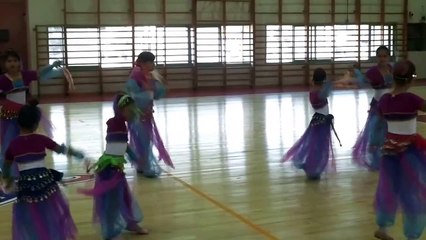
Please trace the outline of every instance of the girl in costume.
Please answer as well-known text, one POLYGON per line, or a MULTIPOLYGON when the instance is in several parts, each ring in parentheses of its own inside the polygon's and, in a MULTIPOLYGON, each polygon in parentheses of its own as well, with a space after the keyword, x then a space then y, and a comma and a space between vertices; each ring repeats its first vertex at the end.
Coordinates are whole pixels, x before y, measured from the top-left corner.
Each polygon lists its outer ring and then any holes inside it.
POLYGON ((95 167, 96 177, 94 189, 89 190, 81 189, 81 193, 94 197, 94 220, 100 223, 103 239, 118 239, 124 230, 135 232, 139 234, 148 234, 148 231, 137 225, 143 220, 143 215, 136 201, 131 194, 124 172, 125 156, 127 153, 130 160, 133 160, 134 155, 128 146, 128 132, 126 122, 136 116, 134 110, 134 100, 127 95, 118 95, 114 102, 114 117, 109 119, 107 123, 106 150, 95 165, 91 166, 91 168, 95 167))
MULTIPOLYGON (((64 71, 58 68, 62 62, 57 61, 50 65, 43 68, 37 73, 37 71, 21 70, 20 56, 15 51, 7 51, 4 55, 4 63, 6 70, 5 74, 0 75, 0 93, 2 96, 0 102, 1 109, 0 112, 0 142, 1 146, 0 167, 3 166, 4 160, 4 154, 9 145, 11 140, 18 136, 19 132, 19 127, 17 123, 17 118, 19 111, 26 103, 31 102, 35 104, 38 103, 36 99, 31 97, 29 91, 29 87, 32 81, 39 79, 42 81, 61 76, 64 71)), ((50 121, 42 117, 42 122, 41 122, 45 132, 50 135, 52 127, 50 121)), ((12 174, 16 176, 16 166, 12 174)))
POLYGON ((332 129, 334 132, 333 119, 333 115, 329 114, 328 100, 327 100, 332 88, 332 83, 326 80, 326 73, 321 67, 314 70, 313 81, 314 86, 309 95, 310 102, 315 111, 315 112, 309 125, 302 137, 294 144, 282 158, 282 162, 290 160, 292 161, 296 168, 304 170, 308 179, 311 180, 319 180, 322 174, 326 169, 327 166, 335 168, 332 146, 331 131, 332 129))
POLYGON ((16 186, 17 202, 13 205, 12 234, 12 240, 65 240, 76 239, 77 229, 72 218, 67 200, 62 193, 58 185, 57 180, 52 171, 46 168, 45 158, 46 154, 45 150, 48 149, 61 154, 65 154, 76 157, 80 159, 84 158, 83 154, 63 145, 59 145, 48 137, 41 135, 35 133, 41 118, 41 112, 38 107, 31 105, 27 105, 22 107, 18 115, 17 121, 20 128, 20 135, 11 141, 5 155, 6 158, 3 170, 3 177, 8 189, 12 188, 14 182, 11 176, 11 167, 13 163, 17 164, 19 171, 19 176, 16 186))
POLYGON ((356 164, 367 168, 372 171, 378 170, 380 158, 381 158, 381 148, 383 145, 386 132, 386 122, 381 118, 379 116, 377 112, 377 103, 384 94, 390 91, 392 84, 392 66, 389 64, 390 52, 388 48, 384 46, 380 46, 376 51, 376 56, 378 60, 378 64, 367 71, 364 77, 358 69, 353 70, 357 79, 356 83, 360 87, 364 87, 370 85, 374 90, 374 96, 371 102, 367 120, 363 130, 361 131, 353 148, 352 155, 353 159, 356 164))
POLYGON ((388 228, 394 225, 396 213, 399 205, 402 207, 404 231, 407 240, 419 240, 426 224, 426 140, 417 133, 417 126, 416 119, 418 111, 426 112, 426 101, 413 93, 407 92, 415 75, 415 68, 414 64, 407 60, 399 62, 395 65, 393 74, 394 84, 394 89, 389 93, 384 94, 378 103, 378 113, 384 118, 387 123, 387 132, 382 150, 383 156, 380 162, 379 179, 377 187, 375 200, 376 212, 376 221, 379 228, 375 233, 376 238, 384 240, 390 240, 394 239, 388 233, 388 228))
POLYGON ((126 91, 134 100, 140 112, 140 117, 136 120, 129 122, 130 141, 130 145, 135 151, 137 157, 136 166, 137 171, 147 177, 158 177, 162 172, 157 160, 154 155, 152 149, 153 145, 159 150, 159 161, 163 160, 166 165, 174 168, 173 164, 160 136, 153 115, 153 107, 154 101, 162 98, 165 94, 165 87, 159 74, 154 70, 155 66, 154 62, 155 56, 150 52, 142 52, 137 59, 136 64, 131 73, 130 78, 126 84, 126 91))

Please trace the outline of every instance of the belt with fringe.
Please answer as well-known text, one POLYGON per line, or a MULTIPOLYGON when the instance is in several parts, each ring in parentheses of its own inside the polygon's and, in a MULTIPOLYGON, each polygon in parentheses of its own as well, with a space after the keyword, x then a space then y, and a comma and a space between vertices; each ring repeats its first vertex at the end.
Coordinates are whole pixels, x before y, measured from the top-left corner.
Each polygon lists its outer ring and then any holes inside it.
POLYGON ((342 146, 340 139, 335 129, 333 121, 334 120, 334 116, 331 114, 323 115, 325 114, 315 113, 312 118, 311 123, 313 126, 325 123, 327 123, 331 125, 332 130, 334 133, 338 141, 340 146, 342 146))
POLYGON ((383 144, 382 150, 383 154, 388 155, 392 155, 400 153, 404 151, 413 144, 416 148, 426 150, 426 139, 424 139, 421 135, 417 134, 411 135, 401 135, 397 134, 387 133, 384 145, 383 144))
POLYGON ((18 117, 20 109, 24 106, 24 105, 5 99, 0 102, 1 107, 0 114, 0 119, 14 119, 18 117))

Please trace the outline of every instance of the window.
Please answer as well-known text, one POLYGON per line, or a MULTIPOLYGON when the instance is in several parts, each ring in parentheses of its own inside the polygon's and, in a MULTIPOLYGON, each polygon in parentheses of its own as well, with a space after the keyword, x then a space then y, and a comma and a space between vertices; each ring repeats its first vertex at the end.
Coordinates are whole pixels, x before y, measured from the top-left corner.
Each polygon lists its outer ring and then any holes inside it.
POLYGON ((57 60, 65 60, 65 51, 67 58, 66 60, 69 66, 100 66, 104 68, 130 67, 133 60, 132 53, 132 36, 131 27, 112 27, 92 28, 66 28, 66 38, 62 27, 50 27, 48 30, 49 44, 49 62, 51 63, 57 60))
MULTIPOLYGON (((334 25, 335 37, 335 47, 334 52, 335 56, 334 61, 356 61, 358 58, 358 25, 334 25)), ((331 42, 333 41, 332 37, 328 40, 331 42)), ((334 50, 331 48, 331 53, 334 50)), ((363 60, 368 60, 366 59, 360 59, 363 60)))
POLYGON ((131 67, 134 60, 133 56, 132 37, 132 27, 124 26, 126 27, 102 27, 100 31, 101 55, 101 64, 102 68, 110 68, 131 67))
POLYGON ((54 61, 59 60, 64 61, 65 58, 64 53, 65 48, 64 37, 63 28, 61 27, 49 27, 48 30, 48 52, 49 64, 52 64, 54 61))
POLYGON ((252 54, 252 32, 250 26, 226 26, 221 28, 225 46, 223 46, 225 59, 221 61, 226 60, 227 63, 250 63, 253 61, 252 54))
POLYGON ((134 60, 133 51, 133 43, 136 55, 143 51, 152 51, 156 56, 156 64, 191 64, 195 62, 200 63, 253 63, 253 35, 251 26, 229 26, 203 27, 197 28, 196 37, 193 29, 188 27, 173 27, 139 26, 135 27, 134 38, 131 26, 116 26, 112 27, 74 28, 48 27, 49 45, 49 61, 52 62, 59 59, 64 60, 71 66, 100 66, 104 68, 114 68, 131 67, 134 60), (197 58, 195 61, 195 38, 197 42, 197 58))
POLYGON ((293 61, 293 26, 289 25, 285 25, 281 26, 275 25, 269 25, 266 29, 266 35, 267 39, 266 46, 266 54, 268 63, 291 62, 293 61), (281 60, 280 57, 280 52, 281 54, 281 60), (281 29, 281 34, 280 32, 281 29))
POLYGON ((300 26, 284 25, 280 27, 279 25, 267 25, 266 28, 266 59, 267 63, 277 63, 298 61, 302 61, 306 59, 306 53, 307 55, 306 47, 307 45, 306 28, 305 26, 300 26))
POLYGON ((190 31, 188 27, 167 27, 145 26, 141 26, 139 27, 135 27, 135 46, 136 54, 143 51, 152 51, 156 56, 156 60, 157 64, 189 64, 191 54, 189 41, 190 31))
POLYGON ((294 50, 294 60, 301 61, 305 60, 306 59, 307 51, 307 40, 306 27, 304 26, 296 26, 293 28, 294 50))
MULTIPOLYGON (((375 55, 375 51, 377 47, 383 44, 390 47, 391 51, 393 50, 393 26, 384 26, 382 31, 382 26, 373 26, 365 24, 359 26, 359 31, 357 25, 343 25, 309 26, 310 41, 309 48, 309 60, 358 61, 358 50, 360 50, 360 60, 367 60, 375 55), (360 39, 358 39, 358 32, 360 33, 360 39)), ((280 26, 274 25, 268 25, 266 29, 267 33, 266 48, 266 63, 291 62, 305 60, 307 56, 306 47, 307 36, 306 35, 306 27, 302 26, 291 26, 287 25, 281 26, 281 33, 280 26), (281 60, 279 58, 281 52, 281 60)))
POLYGON ((310 42, 311 47, 310 50, 310 54, 311 59, 319 60, 328 59, 333 59, 333 46, 334 45, 330 44, 333 39, 333 26, 312 26, 311 29, 311 33, 315 37, 311 37, 310 42))
POLYGON ((100 66, 100 40, 98 28, 66 28, 66 43, 67 43, 65 51, 67 52, 67 62, 69 66, 100 66))
POLYGON ((196 32, 197 52, 197 57, 196 59, 197 63, 217 63, 221 62, 221 46, 220 27, 199 27, 196 32))
POLYGON ((383 45, 388 46, 392 57, 394 51, 393 46, 394 45, 393 40, 394 29, 392 25, 387 26, 383 26, 377 25, 375 26, 370 26, 371 37, 370 42, 370 56, 376 56, 376 51, 379 46, 383 45))
MULTIPOLYGON (((100 66, 103 68, 110 68, 131 67, 134 60, 132 40, 132 26, 121 26, 119 27, 83 28, 66 28, 66 44, 62 27, 51 27, 48 29, 49 41, 49 61, 52 62, 59 59, 64 60, 67 51, 67 63, 71 66, 100 66)), ((166 27, 145 26, 143 27, 135 27, 135 54, 144 51, 151 51, 157 56, 156 60, 158 64, 187 64, 190 62, 189 31, 188 27, 166 27)))
POLYGON ((222 63, 224 62, 232 64, 243 63, 251 63, 253 60, 252 52, 253 48, 252 43, 253 43, 252 38, 253 33, 252 32, 251 26, 222 26, 220 27, 198 27, 196 36, 197 44, 197 63, 222 63))

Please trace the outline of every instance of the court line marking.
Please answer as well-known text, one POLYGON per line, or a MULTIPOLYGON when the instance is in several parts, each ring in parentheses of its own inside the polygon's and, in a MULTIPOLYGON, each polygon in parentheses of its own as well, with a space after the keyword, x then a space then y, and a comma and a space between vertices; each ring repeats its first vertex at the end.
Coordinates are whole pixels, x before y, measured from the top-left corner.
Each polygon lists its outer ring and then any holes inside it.
POLYGON ((271 233, 260 226, 254 223, 250 220, 242 215, 238 213, 229 207, 222 203, 209 196, 209 195, 190 184, 178 177, 169 172, 164 170, 167 174, 170 177, 176 181, 180 183, 194 193, 200 197, 203 198, 212 204, 221 209, 230 215, 234 217, 251 228, 258 233, 266 237, 271 240, 279 240, 279 238, 275 236, 271 233))

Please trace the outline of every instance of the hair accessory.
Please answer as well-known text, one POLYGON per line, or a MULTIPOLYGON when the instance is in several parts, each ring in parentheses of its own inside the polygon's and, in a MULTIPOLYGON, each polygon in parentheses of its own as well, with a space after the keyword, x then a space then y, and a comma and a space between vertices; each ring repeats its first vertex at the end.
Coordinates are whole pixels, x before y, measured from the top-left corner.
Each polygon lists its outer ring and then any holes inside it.
POLYGON ((394 79, 398 80, 405 81, 405 82, 410 80, 412 78, 406 77, 394 76, 394 79))
POLYGON ((118 102, 118 107, 121 108, 122 108, 128 105, 132 102, 132 98, 128 95, 123 95, 118 102))

